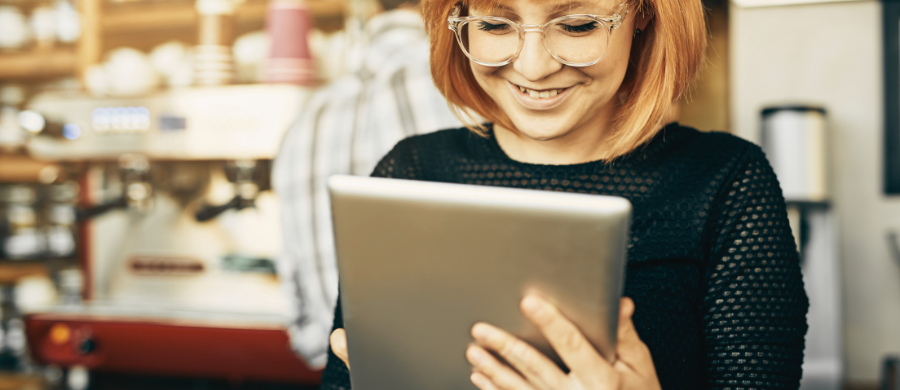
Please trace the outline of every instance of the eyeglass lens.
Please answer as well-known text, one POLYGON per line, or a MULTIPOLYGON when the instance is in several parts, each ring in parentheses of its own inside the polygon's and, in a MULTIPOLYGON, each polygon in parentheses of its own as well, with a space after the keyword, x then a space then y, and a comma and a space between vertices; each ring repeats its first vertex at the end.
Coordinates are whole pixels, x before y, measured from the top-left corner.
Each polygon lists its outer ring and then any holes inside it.
MULTIPOLYGON (((600 59, 607 50, 608 40, 608 29, 600 23, 593 19, 585 17, 573 17, 547 26, 545 30, 546 41, 550 50, 560 58, 571 63, 590 63, 600 59)), ((513 57, 517 52, 521 39, 515 26, 505 22, 491 19, 487 20, 474 19, 459 25, 460 39, 464 49, 476 60, 489 63, 502 63, 513 57)))

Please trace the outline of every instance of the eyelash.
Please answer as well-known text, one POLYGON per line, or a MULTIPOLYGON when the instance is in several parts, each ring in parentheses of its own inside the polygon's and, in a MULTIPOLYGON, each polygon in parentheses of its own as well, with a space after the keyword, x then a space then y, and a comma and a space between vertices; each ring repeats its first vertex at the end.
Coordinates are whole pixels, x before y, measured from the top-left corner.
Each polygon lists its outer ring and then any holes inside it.
POLYGON ((591 31, 597 28, 597 22, 593 22, 584 24, 581 25, 573 26, 562 24, 562 28, 567 32, 574 33, 582 33, 591 31))
POLYGON ((482 31, 490 31, 507 28, 510 27, 506 24, 493 24, 483 21, 482 21, 478 23, 478 29, 482 31))
MULTIPOLYGON (((584 24, 575 26, 562 24, 560 25, 563 30, 570 33, 580 33, 589 32, 597 28, 598 24, 597 22, 592 22, 584 24)), ((478 29, 482 31, 491 31, 505 29, 510 27, 506 24, 494 24, 483 21, 478 23, 478 29)))

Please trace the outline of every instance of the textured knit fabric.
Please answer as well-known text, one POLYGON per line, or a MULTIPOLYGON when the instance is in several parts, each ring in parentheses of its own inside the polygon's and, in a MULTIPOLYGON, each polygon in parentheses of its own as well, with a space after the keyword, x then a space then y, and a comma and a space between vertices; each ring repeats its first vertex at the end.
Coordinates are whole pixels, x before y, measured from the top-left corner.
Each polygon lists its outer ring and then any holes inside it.
POLYGON ((433 84, 429 67, 429 44, 419 15, 413 11, 397 10, 373 17, 366 26, 368 44, 352 73, 335 81, 312 96, 298 119, 285 136, 273 170, 274 185, 282 204, 283 248, 279 257, 278 271, 293 310, 289 332, 293 348, 313 366, 324 366, 337 294, 337 277, 329 202, 326 187, 327 177, 336 174, 367 175, 395 143, 407 136, 460 125, 433 84))
MULTIPOLYGON (((641 338, 649 347, 663 389, 797 389, 801 375, 808 302, 803 286, 797 251, 792 237, 779 184, 764 155, 757 146, 725 133, 703 133, 671 123, 646 146, 612 163, 593 162, 570 165, 537 165, 517 162, 506 156, 493 137, 481 138, 464 129, 449 130, 408 138, 398 144, 377 166, 372 176, 469 184, 621 196, 633 202, 633 218, 624 291, 637 304, 633 320, 641 338)), ((350 387, 346 366, 331 353, 323 378, 322 389, 346 389, 350 387)), ((342 327, 340 306, 333 326, 342 327)))

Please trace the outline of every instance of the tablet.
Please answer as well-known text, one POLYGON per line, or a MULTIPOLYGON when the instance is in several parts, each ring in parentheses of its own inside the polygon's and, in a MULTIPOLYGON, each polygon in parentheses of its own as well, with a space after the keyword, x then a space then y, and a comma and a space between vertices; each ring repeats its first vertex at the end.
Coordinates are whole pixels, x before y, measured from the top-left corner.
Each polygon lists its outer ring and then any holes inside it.
POLYGON ((535 327, 520 313, 519 302, 526 293, 536 293, 548 299, 576 324, 604 357, 613 359, 631 212, 631 203, 620 197, 378 178, 332 176, 329 181, 344 324, 347 333, 353 390, 442 390, 477 389, 470 381, 471 367, 465 357, 472 324, 482 320, 509 331, 528 342, 559 363, 559 359, 535 327))

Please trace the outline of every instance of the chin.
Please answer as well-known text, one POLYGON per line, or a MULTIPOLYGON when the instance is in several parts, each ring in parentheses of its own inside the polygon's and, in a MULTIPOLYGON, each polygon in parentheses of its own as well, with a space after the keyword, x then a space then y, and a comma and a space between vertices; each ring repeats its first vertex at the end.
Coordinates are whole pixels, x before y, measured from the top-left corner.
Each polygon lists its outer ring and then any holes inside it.
POLYGON ((526 118, 511 118, 519 133, 531 139, 538 141, 549 141, 564 136, 569 133, 572 126, 564 121, 559 120, 559 118, 526 118))

